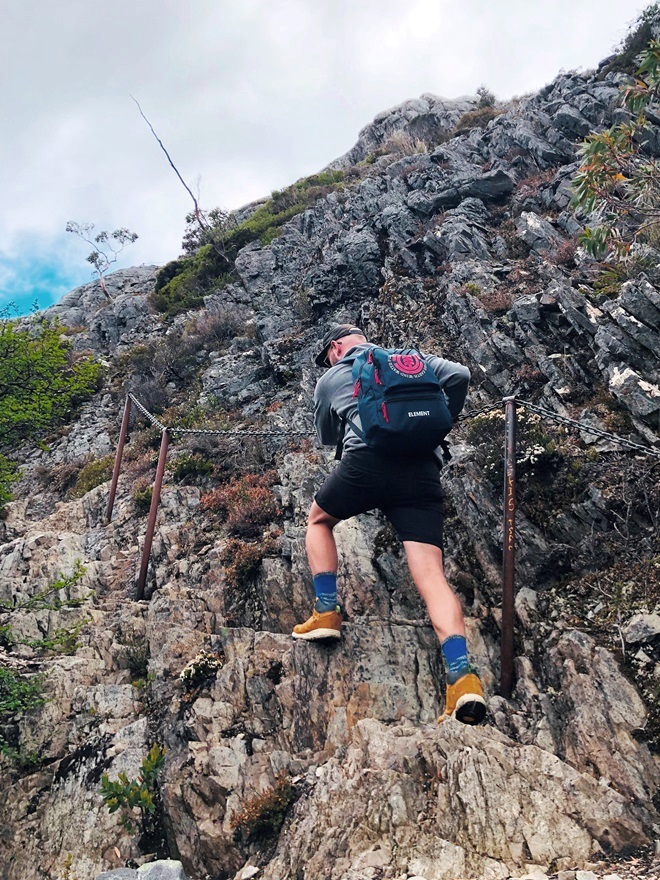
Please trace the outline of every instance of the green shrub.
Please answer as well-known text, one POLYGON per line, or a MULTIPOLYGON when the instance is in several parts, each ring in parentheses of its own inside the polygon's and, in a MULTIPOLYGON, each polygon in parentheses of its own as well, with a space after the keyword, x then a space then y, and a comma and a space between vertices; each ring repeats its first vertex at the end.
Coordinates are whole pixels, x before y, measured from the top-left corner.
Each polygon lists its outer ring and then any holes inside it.
POLYGON ((653 37, 652 23, 660 11, 660 4, 656 2, 647 7, 632 25, 614 56, 599 72, 599 79, 604 79, 610 72, 622 72, 632 74, 636 71, 638 57, 653 37))
POLYGON ((156 310, 170 317, 202 305, 205 295, 227 283, 228 274, 233 266, 215 250, 211 244, 205 244, 195 254, 170 262, 160 270, 157 276, 154 291, 150 296, 150 302, 156 310))
POLYGON ((0 453, 0 518, 2 518, 4 508, 12 499, 11 486, 18 478, 19 474, 18 469, 14 463, 10 461, 0 453))
POLYGON ((199 454, 193 454, 183 456, 177 460, 173 468, 172 477, 176 482, 182 482, 188 480, 193 480, 211 475, 214 471, 214 464, 199 454))
POLYGON ((345 172, 338 170, 323 172, 300 180, 283 191, 274 192, 269 200, 258 207, 246 221, 234 227, 227 226, 226 216, 218 212, 218 226, 208 233, 213 237, 215 245, 205 244, 191 256, 181 258, 166 265, 158 274, 154 291, 150 301, 156 310, 169 317, 201 305, 205 296, 214 288, 229 282, 234 265, 234 260, 241 249, 251 242, 258 240, 265 246, 271 243, 280 233, 282 226, 289 220, 341 185, 345 179, 345 172))
POLYGON ((43 677, 39 676, 30 676, 22 674, 11 668, 1 665, 0 670, 0 723, 5 723, 9 716, 22 713, 45 704, 45 699, 42 692, 43 677))
POLYGON ((69 495, 74 498, 81 498, 90 491, 95 488, 111 479, 114 465, 114 456, 110 454, 98 459, 89 462, 82 467, 78 473, 74 485, 69 491, 69 495))
POLYGON ((494 107, 496 103, 496 98, 493 92, 483 85, 478 88, 476 92, 480 99, 478 107, 480 108, 489 107, 494 107))
POLYGON ((123 658, 131 675, 132 683, 143 682, 147 680, 148 672, 148 665, 150 654, 149 644, 145 638, 141 639, 133 637, 123 646, 123 658))
MULTIPOLYGON (((520 509, 541 530, 546 531, 557 514, 567 510, 579 499, 589 482, 588 466, 593 463, 594 453, 584 453, 582 458, 576 457, 563 432, 559 431, 553 436, 544 429, 539 415, 519 409, 517 417, 516 477, 520 509)), ((484 476, 496 491, 502 491, 504 477, 502 448, 504 432, 504 416, 502 412, 493 412, 473 419, 468 432, 468 442, 476 446, 484 476)))
POLYGON ((44 590, 21 601, 0 603, 0 644, 8 650, 17 645, 25 645, 40 653, 52 651, 68 654, 73 654, 80 644, 78 638, 82 629, 88 623, 87 619, 80 620, 70 626, 56 629, 43 638, 37 639, 16 638, 11 621, 12 616, 18 612, 45 610, 56 611, 80 607, 93 593, 89 593, 75 598, 70 595, 72 588, 77 587, 86 571, 78 559, 70 575, 61 575, 44 590))
POLYGON ((185 691, 189 693, 195 693, 201 688, 215 680, 218 672, 224 664, 225 660, 224 654, 221 649, 215 652, 202 651, 192 660, 188 663, 179 675, 180 680, 185 691))
POLYGON ((155 743, 142 761, 141 772, 136 779, 129 780, 125 772, 120 772, 116 781, 111 781, 106 773, 102 775, 100 793, 110 813, 121 811, 120 823, 129 833, 135 834, 139 829, 146 838, 153 838, 156 831, 157 814, 160 800, 158 778, 165 761, 165 748, 155 743))
POLYGON ((273 787, 245 802, 241 810, 233 816, 231 824, 238 836, 242 836, 247 842, 266 840, 278 835, 285 821, 287 812, 291 804, 295 799, 295 791, 290 779, 281 773, 277 778, 273 787))
POLYGON ((153 487, 149 485, 144 488, 136 488, 132 496, 135 511, 138 516, 146 515, 150 510, 153 494, 153 487))
MULTIPOLYGON (((0 728, 5 725, 15 717, 40 706, 44 704, 45 700, 43 693, 43 677, 39 675, 27 675, 20 673, 8 666, 0 663, 0 728)), ((25 763, 29 763, 29 758, 8 743, 4 736, 0 732, 0 753, 14 763, 25 763)))
POLYGON ((61 328, 44 320, 33 323, 29 329, 21 329, 8 319, 0 319, 0 446, 6 446, 43 435, 46 431, 68 419, 79 405, 97 390, 101 376, 101 367, 89 356, 79 356, 72 352, 69 341, 61 337, 61 328))

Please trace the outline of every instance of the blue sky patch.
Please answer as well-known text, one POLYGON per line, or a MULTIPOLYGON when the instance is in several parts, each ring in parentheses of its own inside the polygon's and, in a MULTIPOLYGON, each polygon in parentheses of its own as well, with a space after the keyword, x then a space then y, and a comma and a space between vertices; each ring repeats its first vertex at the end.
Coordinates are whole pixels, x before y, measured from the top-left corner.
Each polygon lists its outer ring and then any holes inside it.
POLYGON ((12 311, 12 316, 28 315, 31 311, 36 300, 39 309, 44 309, 60 300, 62 296, 76 287, 94 280, 95 276, 90 265, 85 262, 84 257, 75 263, 70 257, 70 248, 63 248, 59 251, 53 248, 38 248, 31 241, 29 247, 20 247, 17 253, 8 255, 0 251, 0 311, 12 303, 18 312, 12 311))

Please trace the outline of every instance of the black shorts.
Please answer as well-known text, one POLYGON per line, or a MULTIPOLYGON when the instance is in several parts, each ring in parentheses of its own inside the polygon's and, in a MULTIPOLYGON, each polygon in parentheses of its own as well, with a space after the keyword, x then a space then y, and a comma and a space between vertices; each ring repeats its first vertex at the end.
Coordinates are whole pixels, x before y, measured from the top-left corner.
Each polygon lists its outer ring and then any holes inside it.
POLYGON ((365 448, 347 452, 339 464, 329 475, 315 497, 315 501, 324 512, 337 519, 342 520, 375 509, 381 510, 394 527, 400 539, 432 544, 442 549, 444 510, 444 496, 439 477, 439 464, 434 455, 408 459, 382 457, 365 448))

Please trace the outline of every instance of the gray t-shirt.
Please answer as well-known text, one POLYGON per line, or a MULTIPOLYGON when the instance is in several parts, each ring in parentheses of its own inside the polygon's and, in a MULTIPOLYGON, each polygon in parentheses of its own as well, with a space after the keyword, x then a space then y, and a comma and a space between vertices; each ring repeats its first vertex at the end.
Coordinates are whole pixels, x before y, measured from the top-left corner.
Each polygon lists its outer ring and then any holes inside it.
MULTIPOLYGON (((352 347, 340 361, 325 372, 316 385, 314 396, 314 414, 316 431, 322 445, 335 445, 338 441, 341 428, 342 419, 350 419, 361 427, 357 411, 357 402, 353 395, 354 385, 352 377, 352 368, 354 360, 360 352, 376 347, 373 343, 363 343, 352 347)), ((466 366, 432 355, 422 355, 437 377, 446 396, 449 410, 454 420, 463 409, 470 378, 470 371, 466 366)), ((344 436, 344 450, 365 448, 365 444, 352 429, 347 421, 344 436)))

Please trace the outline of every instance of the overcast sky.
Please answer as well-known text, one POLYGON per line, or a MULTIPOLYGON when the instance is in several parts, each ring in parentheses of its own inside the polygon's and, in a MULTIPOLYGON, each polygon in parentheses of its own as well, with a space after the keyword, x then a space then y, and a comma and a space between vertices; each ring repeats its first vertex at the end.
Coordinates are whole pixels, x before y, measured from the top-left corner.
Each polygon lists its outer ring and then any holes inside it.
POLYGON ((93 276, 85 260, 90 248, 64 232, 68 220, 95 224, 96 231, 127 227, 140 235, 118 265, 165 262, 178 256, 189 200, 130 97, 137 98, 186 180, 199 188, 201 206, 235 208, 318 170, 355 144, 359 130, 383 110, 428 91, 448 98, 472 93, 483 83, 501 99, 539 89, 563 69, 589 69, 610 53, 648 2, 641 0, 498 0, 204 0, 115 0, 103 5, 80 0, 0 0, 0 121, 0 306, 14 300, 24 312, 35 297, 42 309, 93 276))

